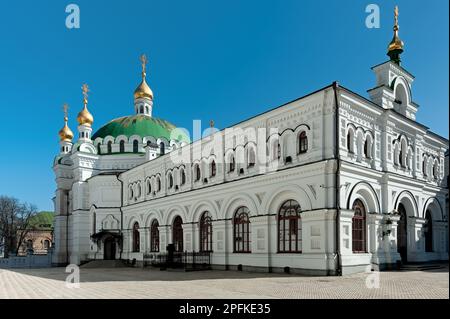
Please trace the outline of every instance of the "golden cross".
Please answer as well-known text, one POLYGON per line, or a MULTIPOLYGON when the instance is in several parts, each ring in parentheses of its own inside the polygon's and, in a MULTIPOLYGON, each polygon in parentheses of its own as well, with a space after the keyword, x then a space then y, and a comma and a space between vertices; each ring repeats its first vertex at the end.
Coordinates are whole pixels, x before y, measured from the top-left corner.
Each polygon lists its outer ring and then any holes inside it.
POLYGON ((69 107, 67 103, 64 103, 63 106, 64 117, 67 118, 68 116, 68 109, 69 107))
POLYGON ((147 58, 145 54, 143 54, 140 56, 140 60, 142 65, 142 70, 143 74, 145 73, 146 69, 146 65, 148 62, 147 58))
POLYGON ((399 13, 398 6, 395 6, 394 13, 395 25, 398 25, 398 17, 399 13))
POLYGON ((83 84, 82 87, 82 91, 84 98, 84 100, 88 101, 87 100, 89 90, 89 88, 87 84, 83 84))

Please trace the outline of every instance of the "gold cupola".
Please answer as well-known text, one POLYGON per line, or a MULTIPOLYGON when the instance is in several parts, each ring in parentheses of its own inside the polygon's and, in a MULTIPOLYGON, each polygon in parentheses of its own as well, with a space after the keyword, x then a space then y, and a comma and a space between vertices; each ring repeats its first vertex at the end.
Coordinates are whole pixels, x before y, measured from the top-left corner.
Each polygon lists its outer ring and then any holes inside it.
POLYGON ((68 106, 67 104, 64 104, 64 112, 65 116, 64 117, 64 122, 65 122, 64 126, 59 132, 60 141, 65 142, 72 142, 74 135, 70 128, 68 126, 68 118, 67 114, 68 106))
POLYGON ((394 33, 392 41, 390 43, 389 42, 387 55, 390 57, 391 61, 392 61, 400 65, 401 59, 400 61, 400 56, 403 51, 404 44, 402 40, 399 38, 398 33, 399 28, 398 21, 398 7, 396 6, 394 10, 394 25, 393 29, 394 33))
POLYGON ((77 120, 80 126, 81 125, 92 126, 94 120, 92 114, 88 111, 87 107, 88 101, 88 95, 89 89, 87 84, 83 84, 82 88, 83 96, 83 102, 84 106, 82 110, 78 113, 77 120))
POLYGON ((140 59, 142 66, 142 80, 138 87, 135 89, 134 94, 134 98, 135 100, 141 98, 149 98, 147 99, 153 100, 153 93, 149 86, 146 82, 146 69, 147 59, 145 55, 141 55, 140 59))

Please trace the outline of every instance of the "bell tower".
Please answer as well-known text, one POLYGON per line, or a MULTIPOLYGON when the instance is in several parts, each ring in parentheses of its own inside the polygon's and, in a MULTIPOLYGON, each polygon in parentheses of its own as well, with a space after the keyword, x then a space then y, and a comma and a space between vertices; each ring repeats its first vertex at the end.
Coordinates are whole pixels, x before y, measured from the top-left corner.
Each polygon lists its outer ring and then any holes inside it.
POLYGON ((414 76, 401 66, 401 55, 404 50, 404 43, 399 37, 399 29, 398 18, 399 14, 398 7, 395 7, 394 14, 394 25, 393 29, 394 33, 393 38, 389 44, 387 54, 390 60, 371 68, 376 76, 376 86, 368 91, 372 101, 377 104, 386 109, 392 109, 401 114, 413 120, 416 120, 416 113, 419 107, 416 103, 412 101, 412 84, 414 80, 414 76))

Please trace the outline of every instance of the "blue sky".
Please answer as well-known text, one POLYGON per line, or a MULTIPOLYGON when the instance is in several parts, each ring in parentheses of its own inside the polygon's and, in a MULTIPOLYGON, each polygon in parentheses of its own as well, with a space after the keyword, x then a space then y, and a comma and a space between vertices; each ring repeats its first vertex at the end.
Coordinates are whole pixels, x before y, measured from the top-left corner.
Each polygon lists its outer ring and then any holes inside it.
POLYGON ((449 87, 449 19, 448 0, 350 1, 287 0, 277 1, 209 0, 111 1, 73 0, 81 9, 81 29, 67 29, 65 8, 71 1, 29 0, 3 3, 0 12, 0 105, 3 119, 0 131, 2 135, 0 194, 13 196, 35 204, 41 209, 54 209, 51 201, 55 188, 52 161, 59 149, 57 132, 62 126, 62 103, 70 104, 70 126, 76 134, 76 116, 82 105, 81 84, 87 82, 91 89, 89 108, 95 117, 94 130, 113 118, 133 113, 133 91, 140 81, 139 55, 144 52, 149 59, 148 81, 155 94, 154 115, 166 119, 179 126, 192 130, 192 119, 200 119, 207 127, 209 119, 215 119, 216 127, 222 128, 306 94, 338 80, 344 86, 367 97, 366 90, 374 86, 375 80, 370 67, 387 60, 386 47, 392 37, 393 9, 396 4, 400 7, 400 35, 405 44, 402 65, 417 77, 413 87, 413 99, 420 105, 417 120, 444 137, 448 137, 449 87), (378 30, 365 28, 365 7, 371 3, 379 4, 382 24, 378 30))

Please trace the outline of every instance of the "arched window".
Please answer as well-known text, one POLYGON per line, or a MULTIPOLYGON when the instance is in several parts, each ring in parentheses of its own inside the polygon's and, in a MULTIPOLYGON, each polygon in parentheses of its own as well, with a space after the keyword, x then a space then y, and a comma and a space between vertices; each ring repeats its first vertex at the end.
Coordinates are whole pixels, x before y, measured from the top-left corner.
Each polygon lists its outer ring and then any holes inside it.
POLYGON ((183 250, 183 235, 182 220, 180 216, 177 216, 174 220, 172 228, 172 231, 173 243, 175 247, 175 251, 180 252, 184 251, 183 250))
POLYGON ((425 251, 428 252, 433 252, 433 237, 432 218, 431 211, 427 210, 425 220, 426 218, 425 229, 425 251))
POLYGON ((434 179, 438 179, 438 161, 435 161, 433 165, 433 177, 434 179))
POLYGON ((112 141, 109 141, 107 144, 107 150, 108 154, 111 154, 112 152, 112 141))
POLYGON ((138 140, 134 140, 133 143, 133 153, 138 153, 138 148, 139 144, 138 140))
POLYGON ((149 179, 148 177, 146 185, 147 187, 147 195, 151 194, 152 189, 150 177, 149 179))
POLYGON ((365 225, 366 211, 364 205, 361 200, 357 199, 353 204, 354 215, 352 219, 352 251, 355 253, 361 253, 366 252, 366 236, 365 225))
POLYGON ((212 220, 210 215, 209 212, 205 211, 202 215, 200 219, 200 251, 204 252, 208 252, 212 251, 212 220))
POLYGON ((162 142, 160 142, 160 155, 164 155, 165 153, 165 144, 162 142))
POLYGON ((139 226, 138 222, 135 222, 133 226, 133 231, 132 229, 133 235, 133 252, 139 252, 140 250, 140 241, 139 226))
POLYGON ((43 248, 47 250, 50 248, 50 241, 48 240, 44 240, 43 244, 43 248))
POLYGON ((140 105, 140 112, 141 114, 144 113, 144 109, 143 105, 140 105))
POLYGON ((425 176, 426 178, 427 174, 427 166, 426 168, 427 158, 425 154, 423 155, 422 170, 423 176, 425 176))
POLYGON ((199 164, 195 164, 194 167, 195 181, 199 181, 201 177, 201 173, 199 164))
POLYGON ((153 252, 159 252, 159 224, 157 220, 156 219, 152 222, 151 226, 150 235, 150 251, 153 252))
POLYGON ((156 180, 157 182, 157 190, 158 192, 161 191, 161 180, 159 176, 158 176, 156 180))
POLYGON ((281 206, 278 215, 278 252, 302 252, 302 231, 301 218, 300 214, 301 212, 301 208, 298 202, 294 200, 286 200, 281 206))
POLYGON ((307 152, 308 148, 308 141, 307 136, 305 131, 303 131, 299 134, 298 139, 298 154, 304 153, 307 152))
POLYGON ((186 177, 185 170, 182 168, 180 169, 181 185, 184 185, 186 182, 186 177))
POLYGON ((234 232, 234 253, 250 253, 251 251, 250 244, 251 246, 250 232, 250 228, 249 211, 247 207, 239 207, 235 213, 233 220, 234 232))
POLYGON ((229 170, 230 174, 232 172, 234 172, 235 168, 235 159, 234 155, 231 155, 230 158, 229 166, 229 170))
POLYGON ((168 186, 170 190, 173 186, 173 177, 171 173, 169 173, 168 176, 168 186))
POLYGON ((251 146, 248 151, 248 167, 254 167, 256 162, 256 158, 254 149, 251 146))
POLYGON ((100 156, 101 153, 101 143, 98 143, 97 146, 97 151, 100 156))
POLYGON ((354 134, 352 129, 348 129, 347 138, 347 149, 349 153, 354 153, 354 134))
POLYGON ((369 154, 369 141, 367 137, 364 143, 364 147, 363 152, 364 150, 364 156, 365 158, 369 158, 370 157, 369 154))
POLYGON ((120 153, 124 153, 125 151, 125 141, 123 140, 121 140, 119 145, 120 149, 120 153))
POLYGON ((214 160, 210 163, 210 177, 214 177, 216 174, 216 164, 214 160))

